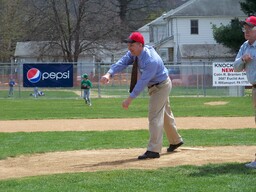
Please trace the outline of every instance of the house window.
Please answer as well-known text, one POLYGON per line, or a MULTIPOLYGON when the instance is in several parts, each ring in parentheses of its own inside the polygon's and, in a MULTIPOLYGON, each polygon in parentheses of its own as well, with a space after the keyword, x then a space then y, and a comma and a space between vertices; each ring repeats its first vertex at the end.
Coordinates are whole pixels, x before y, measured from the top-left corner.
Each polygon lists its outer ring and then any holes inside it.
POLYGON ((150 35, 150 42, 155 42, 155 43, 160 41, 166 38, 167 36, 167 26, 165 25, 155 25, 157 26, 152 26, 149 28, 150 32, 149 31, 150 35))
POLYGON ((172 47, 170 48, 168 48, 169 61, 172 62, 174 61, 174 48, 172 47))
POLYGON ((191 20, 191 34, 198 34, 198 20, 191 20))
POLYGON ((155 29, 154 33, 155 37, 154 35, 154 42, 158 42, 166 38, 167 36, 167 30, 165 25, 160 25, 155 27, 154 26, 154 31, 155 29))
POLYGON ((164 62, 167 62, 168 60, 168 54, 167 49, 160 49, 159 52, 160 52, 160 56, 164 62))

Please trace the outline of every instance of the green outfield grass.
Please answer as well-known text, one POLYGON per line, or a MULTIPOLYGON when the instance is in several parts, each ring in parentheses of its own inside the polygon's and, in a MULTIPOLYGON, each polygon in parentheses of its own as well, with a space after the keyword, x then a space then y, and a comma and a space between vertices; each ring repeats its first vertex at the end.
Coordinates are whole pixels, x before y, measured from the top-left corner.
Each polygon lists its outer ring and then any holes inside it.
MULTIPOLYGON (((240 164, 236 163, 225 163, 223 164, 212 164, 201 166, 186 166, 170 167, 153 170, 132 170, 100 171, 94 172, 59 174, 43 176, 28 177, 17 179, 0 180, 0 192, 32 192, 36 191, 41 192, 50 192, 89 191, 104 192, 108 191, 127 192, 133 191, 137 192, 152 191, 157 192, 161 191, 172 192, 255 192, 256 170, 248 169, 244 167, 244 163, 240 164)), ((98 132, 94 131, 76 132, 39 132, 27 133, 23 132, 13 133, 0 133, 0 159, 22 155, 59 151, 102 149, 138 148, 146 148, 146 146, 149 134, 147 130, 135 130, 133 131, 108 131, 98 132)), ((36 99, 31 98, 17 99, 0 99, 0 120, 33 119, 43 119, 110 118, 147 117, 148 99, 139 98, 134 101, 128 110, 123 110, 121 107, 122 98, 102 99, 92 99, 93 107, 86 106, 81 98, 75 99, 71 98, 59 99, 46 99, 42 98, 36 99)), ((211 97, 188 97, 184 98, 180 97, 170 97, 172 105, 172 109, 176 117, 197 116, 222 116, 226 117, 253 116, 253 111, 250 97, 211 97), (218 101, 223 101, 228 103, 225 105, 204 105, 208 102, 215 102, 218 101)), ((185 146, 207 146, 256 145, 256 129, 249 127, 245 129, 230 130, 226 129, 212 130, 199 130, 195 129, 187 130, 179 130, 185 141, 185 146)), ((167 146, 167 141, 164 137, 164 145, 167 146)), ((247 154, 252 156, 253 159, 253 154, 247 154)))
POLYGON ((233 163, 228 164, 209 165, 201 166, 184 166, 164 168, 156 170, 129 170, 107 171, 101 171, 90 173, 80 173, 60 174, 48 176, 41 176, 1 181, 0 182, 0 191, 3 192, 55 192, 131 192, 255 192, 256 173, 255 170, 246 169, 243 164, 233 163))
MULTIPOLYGON (((216 97, 222 96, 224 97, 229 96, 229 87, 206 87, 208 86, 203 87, 202 85, 198 85, 198 87, 189 86, 173 86, 170 96, 201 96, 216 97)), ((96 83, 91 90, 94 95, 98 96, 99 92, 102 97, 121 97, 123 98, 128 96, 129 87, 128 83, 127 85, 116 84, 100 85, 100 88, 96 83)), ((69 98, 76 98, 79 96, 73 91, 80 92, 82 91, 77 87, 73 87, 75 88, 70 88, 65 91, 61 88, 41 88, 39 89, 45 93, 44 99, 69 98)), ((21 99, 27 99, 31 98, 30 94, 33 93, 33 88, 15 87, 14 92, 14 96, 10 98, 21 99)), ((4 90, 0 90, 0 98, 8 98, 8 90, 7 88, 4 90)), ((148 97, 148 91, 146 87, 143 92, 137 97, 142 98, 148 97)), ((251 90, 245 89, 244 95, 251 95, 251 90)))
MULTIPOLYGON (((0 120, 34 119, 56 119, 97 118, 126 118, 147 117, 148 109, 148 98, 139 98, 135 99, 129 109, 130 110, 123 110, 121 106, 123 99, 121 98, 107 98, 109 99, 98 98, 92 99, 93 107, 88 107, 81 98, 77 99, 43 99, 0 99, 0 104, 1 108, 0 113, 0 120)), ((171 105, 173 112, 176 117, 197 116, 254 116, 252 105, 251 97, 210 97, 170 97, 171 105), (224 105, 207 105, 204 103, 215 102, 218 101, 228 102, 224 105)))

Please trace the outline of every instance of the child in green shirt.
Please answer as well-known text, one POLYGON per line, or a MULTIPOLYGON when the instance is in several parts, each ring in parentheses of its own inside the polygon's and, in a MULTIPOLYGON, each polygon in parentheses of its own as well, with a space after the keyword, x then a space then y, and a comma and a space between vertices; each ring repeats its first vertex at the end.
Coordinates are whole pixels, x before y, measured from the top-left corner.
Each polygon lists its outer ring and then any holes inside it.
POLYGON ((83 74, 83 80, 81 82, 81 89, 85 90, 84 91, 84 93, 83 97, 85 101, 85 103, 89 105, 89 106, 93 105, 91 103, 90 94, 90 90, 92 87, 92 82, 88 79, 88 75, 87 74, 83 74))

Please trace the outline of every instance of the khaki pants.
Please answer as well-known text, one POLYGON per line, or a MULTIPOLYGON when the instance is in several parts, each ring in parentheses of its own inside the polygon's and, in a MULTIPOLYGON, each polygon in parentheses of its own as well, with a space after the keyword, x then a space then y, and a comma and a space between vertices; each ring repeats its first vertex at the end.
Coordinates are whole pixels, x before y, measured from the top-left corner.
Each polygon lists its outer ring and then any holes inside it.
POLYGON ((156 86, 151 87, 148 91, 150 96, 149 105, 149 115, 148 113, 149 127, 150 137, 148 145, 147 150, 160 153, 162 148, 163 132, 163 127, 165 131, 170 144, 177 144, 182 141, 182 137, 178 134, 174 117, 170 107, 169 96, 172 87, 172 83, 168 77, 168 80, 156 86))

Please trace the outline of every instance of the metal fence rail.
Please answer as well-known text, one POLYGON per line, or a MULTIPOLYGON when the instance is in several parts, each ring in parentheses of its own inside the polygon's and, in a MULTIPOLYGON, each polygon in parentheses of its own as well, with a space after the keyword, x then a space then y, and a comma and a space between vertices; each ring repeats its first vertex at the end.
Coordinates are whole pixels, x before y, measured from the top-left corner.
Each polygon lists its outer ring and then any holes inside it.
MULTIPOLYGON (((195 96, 199 97, 214 96, 222 97, 229 96, 244 96, 244 87, 212 87, 212 63, 200 62, 196 63, 185 63, 175 64, 167 63, 165 64, 169 72, 169 75, 172 81, 173 87, 171 94, 173 96, 195 96)), ((74 63, 74 80, 73 78, 74 86, 71 88, 38 88, 46 93, 45 94, 44 98, 50 99, 53 98, 73 98, 81 97, 82 93, 80 89, 81 75, 86 72, 93 84, 92 92, 91 96, 100 98, 107 97, 127 97, 129 88, 131 67, 127 68, 121 73, 115 75, 109 84, 105 85, 100 84, 100 79, 108 70, 111 64, 107 63, 74 63), (68 91, 74 94, 67 94, 68 91)), ((8 83, 11 77, 15 80, 16 84, 14 87, 14 94, 13 98, 30 98, 34 88, 27 88, 23 87, 23 78, 22 63, 0 63, 0 98, 8 98, 9 87, 8 83)), ((139 97, 148 97, 146 88, 139 97)))

